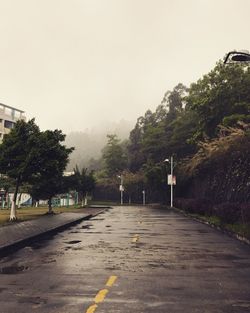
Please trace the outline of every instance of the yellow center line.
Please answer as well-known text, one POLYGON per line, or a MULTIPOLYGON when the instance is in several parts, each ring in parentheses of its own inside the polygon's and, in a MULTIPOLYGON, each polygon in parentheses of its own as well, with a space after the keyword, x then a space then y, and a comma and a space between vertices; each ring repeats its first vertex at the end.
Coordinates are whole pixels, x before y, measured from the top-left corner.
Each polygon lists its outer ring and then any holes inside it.
MULTIPOLYGON (((101 289, 96 295, 94 301, 95 303, 88 307, 86 313, 94 313, 97 308, 99 303, 103 302, 106 296, 109 291, 108 289, 101 289)), ((110 276, 106 283, 107 288, 108 287, 112 287, 112 286, 115 282, 117 278, 117 276, 110 276)))
POLYGON ((108 292, 108 289, 103 289, 99 291, 94 300, 96 304, 97 303, 103 302, 108 292))
POLYGON ((110 277, 107 282, 106 285, 108 287, 112 287, 112 286, 115 282, 117 278, 117 276, 110 276, 110 277))
POLYGON ((97 307, 98 307, 97 304, 95 304, 91 305, 87 310, 86 313, 94 313, 97 307))
POLYGON ((133 244, 134 243, 138 242, 140 237, 139 236, 137 233, 132 239, 133 244))

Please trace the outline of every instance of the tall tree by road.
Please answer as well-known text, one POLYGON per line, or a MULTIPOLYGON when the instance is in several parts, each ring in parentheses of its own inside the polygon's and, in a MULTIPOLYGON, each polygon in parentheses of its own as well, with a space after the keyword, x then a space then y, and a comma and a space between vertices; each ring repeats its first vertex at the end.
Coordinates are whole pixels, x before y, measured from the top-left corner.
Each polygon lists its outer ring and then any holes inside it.
POLYGON ((124 169, 126 168, 127 164, 127 159, 122 145, 117 137, 117 135, 113 134, 111 135, 107 135, 108 141, 107 145, 104 147, 103 152, 103 157, 105 164, 105 168, 106 174, 110 177, 111 177, 119 173, 124 169))
POLYGON ((214 69, 200 79, 195 83, 191 84, 188 97, 186 98, 187 102, 187 109, 191 110, 197 114, 197 124, 196 131, 193 136, 194 141, 198 142, 207 138, 213 138, 217 136, 219 131, 218 125, 222 124, 228 126, 236 126, 238 121, 250 122, 250 93, 249 89, 250 83, 250 66, 248 65, 237 64, 226 66, 221 62, 218 62, 214 69))
POLYGON ((29 182, 32 180, 32 176, 39 171, 39 162, 37 162, 39 159, 39 136, 40 132, 39 128, 35 123, 34 119, 27 122, 22 120, 18 121, 8 135, 4 136, 2 144, 0 146, 0 173, 4 174, 13 179, 15 183, 15 187, 14 196, 12 202, 10 214, 10 220, 16 220, 16 203, 18 191, 21 184, 25 182, 29 182))
POLYGON ((64 178, 63 177, 63 173, 69 160, 69 155, 75 148, 67 148, 61 143, 64 142, 65 136, 60 130, 48 130, 40 133, 39 140, 39 145, 38 156, 39 170, 34 177, 32 186, 31 191, 31 195, 37 200, 41 199, 48 200, 49 213, 52 213, 52 199, 56 194, 66 192, 68 187, 64 178))
POLYGON ((83 168, 81 172, 80 171, 77 166, 75 170, 76 186, 76 190, 80 193, 82 201, 82 206, 85 205, 87 205, 87 201, 88 193, 92 192, 94 190, 96 183, 96 181, 94 177, 94 173, 95 172, 91 171, 89 173, 87 168, 83 168))

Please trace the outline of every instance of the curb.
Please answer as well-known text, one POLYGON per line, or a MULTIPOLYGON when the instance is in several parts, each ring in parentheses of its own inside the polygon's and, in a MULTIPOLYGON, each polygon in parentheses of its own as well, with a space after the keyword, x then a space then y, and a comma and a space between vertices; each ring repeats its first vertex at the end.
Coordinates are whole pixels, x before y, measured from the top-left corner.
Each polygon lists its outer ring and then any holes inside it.
POLYGON ((190 218, 195 221, 201 223, 210 227, 217 230, 218 231, 229 236, 230 237, 235 239, 241 242, 250 246, 250 240, 238 234, 225 229, 203 220, 196 217, 194 217, 185 212, 180 209, 174 207, 174 208, 171 209, 185 216, 186 217, 190 218))
POLYGON ((0 257, 4 257, 22 248, 23 248, 29 244, 41 239, 42 239, 49 235, 53 235, 68 228, 81 222, 84 220, 88 220, 106 211, 106 208, 94 214, 89 214, 84 216, 84 217, 74 220, 62 225, 57 226, 46 231, 40 232, 42 233, 35 234, 17 241, 13 242, 10 244, 0 247, 0 257))

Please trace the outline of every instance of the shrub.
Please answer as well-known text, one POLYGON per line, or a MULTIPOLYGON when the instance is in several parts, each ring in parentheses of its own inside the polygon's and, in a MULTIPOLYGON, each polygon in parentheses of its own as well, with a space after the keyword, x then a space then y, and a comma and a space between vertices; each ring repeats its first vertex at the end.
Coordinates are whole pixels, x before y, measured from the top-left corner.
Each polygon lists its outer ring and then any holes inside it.
POLYGON ((175 200, 175 206, 179 208, 184 210, 189 213, 202 214, 207 215, 211 215, 212 211, 212 204, 210 200, 206 199, 191 199, 193 198, 186 199, 182 198, 178 198, 176 199, 175 200))
POLYGON ((214 214, 220 218, 222 223, 226 224, 230 224, 237 223, 241 218, 241 213, 240 204, 238 203, 234 203, 226 202, 216 205, 214 208, 214 214))
POLYGON ((250 203, 242 203, 240 206, 241 215, 242 223, 246 224, 250 224, 250 203))

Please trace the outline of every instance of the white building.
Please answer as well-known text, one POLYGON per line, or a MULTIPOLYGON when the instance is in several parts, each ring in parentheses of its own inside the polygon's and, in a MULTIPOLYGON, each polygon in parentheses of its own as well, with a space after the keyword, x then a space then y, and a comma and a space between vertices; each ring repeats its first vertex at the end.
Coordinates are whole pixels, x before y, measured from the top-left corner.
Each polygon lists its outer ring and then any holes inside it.
POLYGON ((9 133, 11 128, 13 128, 14 125, 18 120, 23 119, 21 120, 26 120, 26 118, 24 115, 24 111, 20 110, 10 106, 0 103, 0 142, 1 142, 4 136, 4 135, 9 133))

